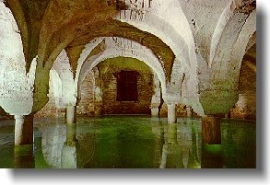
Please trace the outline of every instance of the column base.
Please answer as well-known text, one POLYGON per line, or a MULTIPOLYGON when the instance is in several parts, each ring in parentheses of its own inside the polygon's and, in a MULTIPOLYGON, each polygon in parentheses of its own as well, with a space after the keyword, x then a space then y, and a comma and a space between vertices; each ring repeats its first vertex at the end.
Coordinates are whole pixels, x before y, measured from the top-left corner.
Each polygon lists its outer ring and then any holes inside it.
POLYGON ((33 115, 29 115, 25 116, 21 115, 16 115, 14 116, 15 120, 15 145, 20 145, 33 144, 33 115))
POLYGON ((169 124, 176 123, 177 122, 176 113, 176 105, 172 103, 173 104, 168 104, 168 122, 169 124))
POLYGON ((76 107, 74 106, 67 106, 66 109, 66 121, 68 125, 76 124, 75 123, 75 115, 76 107))
POLYGON ((158 117, 159 115, 159 107, 152 107, 151 110, 151 116, 154 117, 158 117))

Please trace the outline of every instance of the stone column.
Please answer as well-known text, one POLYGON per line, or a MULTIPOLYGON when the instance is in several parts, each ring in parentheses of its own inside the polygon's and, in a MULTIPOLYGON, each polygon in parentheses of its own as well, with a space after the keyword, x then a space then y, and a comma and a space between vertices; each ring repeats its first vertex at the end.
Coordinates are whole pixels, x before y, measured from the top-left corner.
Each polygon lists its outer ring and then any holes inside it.
POLYGON ((239 99, 237 103, 237 105, 239 108, 239 117, 242 117, 240 118, 245 119, 247 117, 248 111, 247 109, 248 105, 247 107, 248 103, 248 99, 247 94, 243 93, 244 94, 239 94, 239 99))
POLYGON ((176 123, 177 119, 176 116, 176 104, 172 103, 169 103, 167 104, 168 108, 168 122, 169 124, 174 123, 176 123))
POLYGON ((160 103, 152 103, 150 109, 151 107, 151 116, 154 117, 158 117, 159 115, 159 107, 160 103))
POLYGON ((26 116, 20 115, 16 115, 14 116, 15 120, 15 145, 20 145, 33 144, 33 116, 31 115, 26 116))
POLYGON ((221 133, 220 122, 220 118, 219 118, 212 116, 206 116, 202 117, 202 143, 205 144, 221 144, 221 133))
POLYGON ((66 121, 68 125, 73 124, 75 124, 75 115, 76 107, 72 105, 68 105, 66 108, 66 121))
POLYGON ((187 107, 186 105, 186 109, 187 117, 191 117, 192 115, 192 107, 188 105, 187 107))

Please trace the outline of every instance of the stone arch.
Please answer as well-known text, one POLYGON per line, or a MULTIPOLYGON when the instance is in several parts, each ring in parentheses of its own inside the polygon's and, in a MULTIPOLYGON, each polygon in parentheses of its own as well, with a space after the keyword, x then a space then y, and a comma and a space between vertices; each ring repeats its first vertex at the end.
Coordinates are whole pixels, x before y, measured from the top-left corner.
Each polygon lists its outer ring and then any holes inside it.
MULTIPOLYGON (((198 67, 196 53, 196 49, 194 41, 193 33, 189 24, 186 16, 181 7, 179 1, 168 1, 164 2, 154 1, 150 8, 145 10, 143 19, 140 21, 136 19, 130 19, 128 12, 132 10, 123 10, 117 15, 116 19, 125 22, 134 26, 138 28, 143 31, 150 32, 162 39, 166 44, 170 46, 172 50, 176 57, 173 62, 172 71, 169 84, 170 84, 171 91, 177 94, 180 90, 183 76, 183 71, 189 71, 190 75, 186 75, 186 80, 188 77, 188 88, 189 102, 194 108, 199 113, 203 114, 203 109, 199 102, 198 90, 198 79, 197 75, 198 67), (173 18, 169 17, 168 10, 173 8, 176 15, 173 16, 173 18), (158 7, 161 3, 163 7, 158 7), (173 19, 177 17, 177 20, 173 19)), ((180 95, 176 95, 172 101, 181 101, 180 95)))
MULTIPOLYGON (((123 37, 132 40, 136 41, 149 48, 159 58, 161 63, 164 67, 167 74, 171 74, 171 70, 175 56, 170 47, 166 44, 160 39, 154 35, 150 33, 141 30, 137 28, 126 23, 121 22, 117 20, 100 20, 102 21, 95 20, 87 20, 81 28, 75 27, 78 25, 66 25, 52 35, 50 40, 58 41, 58 43, 49 43, 51 48, 40 48, 40 52, 39 63, 45 65, 45 68, 48 69, 52 66, 55 59, 61 51, 63 49, 68 46, 69 47, 81 45, 85 45, 88 41, 98 37, 123 37), (90 29, 93 32, 89 32, 90 29), (74 38, 76 34, 76 40, 74 38)), ((71 22, 81 22, 82 17, 77 17, 71 22)), ((169 76, 167 75, 167 80, 169 80, 169 76)), ((89 19, 92 17, 86 17, 89 19)))
POLYGON ((239 61, 239 64, 235 67, 240 70, 242 64, 242 60, 247 51, 255 44, 256 44, 256 11, 254 10, 249 16, 246 21, 244 25, 234 46, 234 51, 233 49, 232 56, 233 60, 239 61))
MULTIPOLYGON (((123 16, 119 15, 116 19, 129 24, 139 29, 153 34, 159 38, 170 47, 173 52, 176 56, 176 58, 179 58, 179 61, 183 62, 183 65, 191 66, 193 64, 189 63, 194 61, 189 60, 189 56, 190 52, 189 50, 190 46, 189 45, 182 35, 179 34, 179 33, 173 26, 163 19, 149 12, 146 12, 145 17, 142 22, 141 20, 140 22, 128 19, 124 19, 123 16)), ((191 30, 189 26, 188 28, 190 32, 191 32, 191 30)), ((193 43, 194 45, 194 40, 193 43)), ((195 50, 194 53, 195 55, 195 50)))
POLYGON ((209 60, 208 67, 211 68, 213 64, 218 58, 220 54, 219 52, 220 50, 225 51, 226 49, 227 53, 231 52, 232 48, 231 46, 232 46, 236 43, 241 31, 242 30, 244 25, 246 25, 246 20, 250 17, 249 14, 253 15, 252 11, 255 12, 254 10, 246 10, 242 1, 236 3, 235 0, 231 0, 226 7, 222 13, 216 27, 212 37, 210 48, 210 56, 209 60), (229 33, 233 33, 233 35, 231 34, 229 33))
POLYGON ((29 42, 28 43, 29 37, 28 26, 26 20, 25 15, 21 6, 21 5, 20 1, 16 0, 12 1, 7 1, 6 3, 12 12, 13 15, 18 25, 18 29, 19 27, 22 42, 22 46, 24 51, 24 54, 26 62, 26 70, 28 71, 30 67, 31 61, 32 63, 32 58, 28 58, 29 42))
POLYGON ((63 51, 57 57, 52 69, 54 69, 58 74, 61 81, 62 88, 64 93, 62 95, 62 101, 64 104, 65 105, 75 105, 77 100, 76 97, 76 90, 77 90, 74 79, 73 80, 73 75, 71 71, 71 68, 68 56, 67 57, 67 53, 65 50, 61 50, 63 51))
MULTIPOLYGON (((170 46, 173 52, 176 56, 174 63, 178 62, 177 66, 178 65, 188 68, 194 68, 192 73, 196 71, 197 66, 197 62, 195 50, 195 45, 193 35, 186 16, 183 11, 180 4, 178 0, 168 1, 162 1, 158 0, 151 3, 151 7, 148 8, 146 4, 145 6, 143 19, 140 21, 135 18, 130 18, 129 14, 131 10, 123 10, 117 15, 116 19, 125 22, 134 26, 144 31, 150 32, 160 38, 169 46, 170 46), (171 12, 173 8, 174 15, 172 16, 168 12, 169 9, 171 12)), ((174 78, 178 78, 176 74, 178 70, 173 65, 171 81, 174 78)))
MULTIPOLYGON (((106 38, 105 40, 106 40, 108 45, 99 53, 95 55, 88 57, 85 61, 81 66, 81 68, 80 72, 79 72, 76 77, 78 85, 82 82, 85 77, 85 76, 90 70, 101 62, 109 58, 112 58, 120 56, 134 58, 144 62, 146 64, 157 74, 162 86, 162 91, 165 96, 166 92, 166 78, 164 70, 160 64, 159 60, 157 58, 151 51, 152 50, 145 48, 147 47, 142 46, 138 43, 122 38, 117 38, 125 42, 130 42, 130 46, 135 47, 135 49, 127 48, 117 45, 117 42, 113 42, 113 38, 106 38)), ((84 50, 88 52, 90 51, 88 50, 84 50)))

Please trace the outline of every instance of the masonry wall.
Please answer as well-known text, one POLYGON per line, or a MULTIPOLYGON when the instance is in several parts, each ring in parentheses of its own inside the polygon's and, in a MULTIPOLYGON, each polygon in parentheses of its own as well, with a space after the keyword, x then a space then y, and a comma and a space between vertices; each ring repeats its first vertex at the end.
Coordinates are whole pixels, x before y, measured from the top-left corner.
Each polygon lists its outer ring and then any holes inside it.
POLYGON ((92 73, 88 73, 84 81, 83 81, 81 85, 81 89, 78 103, 76 109, 77 115, 84 116, 94 116, 95 105, 94 102, 93 78, 91 74, 92 73))
POLYGON ((14 117, 10 115, 5 112, 1 106, 0 107, 0 122, 2 120, 11 119, 14 117))
POLYGON ((231 118, 240 119, 256 119, 256 73, 251 69, 244 63, 241 69, 240 75, 239 90, 240 95, 238 101, 235 105, 231 110, 230 114, 231 118))
POLYGON ((152 72, 148 66, 142 62, 131 58, 118 57, 118 58, 109 59, 99 65, 101 81, 101 87, 103 95, 103 102, 102 113, 105 114, 151 114, 150 105, 153 92, 153 76, 152 72), (117 80, 115 75, 122 70, 131 71, 137 71, 139 74, 137 81, 138 101, 116 101, 117 95, 117 80))

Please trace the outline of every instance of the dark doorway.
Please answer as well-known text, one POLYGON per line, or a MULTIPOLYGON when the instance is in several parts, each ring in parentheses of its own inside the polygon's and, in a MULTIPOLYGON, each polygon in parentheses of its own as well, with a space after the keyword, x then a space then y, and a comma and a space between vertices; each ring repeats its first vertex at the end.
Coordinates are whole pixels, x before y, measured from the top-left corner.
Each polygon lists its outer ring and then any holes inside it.
POLYGON ((137 82, 137 80, 139 73, 135 71, 121 71, 121 72, 117 74, 117 101, 138 101, 137 82))

